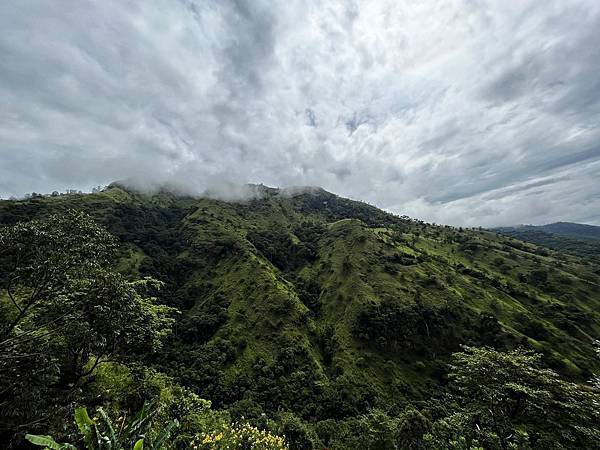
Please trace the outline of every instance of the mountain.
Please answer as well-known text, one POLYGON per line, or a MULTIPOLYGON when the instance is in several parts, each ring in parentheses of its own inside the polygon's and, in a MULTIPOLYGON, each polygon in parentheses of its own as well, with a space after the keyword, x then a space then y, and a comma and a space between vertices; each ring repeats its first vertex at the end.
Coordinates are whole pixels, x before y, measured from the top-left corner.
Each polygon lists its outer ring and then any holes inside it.
POLYGON ((559 222, 550 224, 538 226, 528 225, 524 225, 513 227, 502 227, 493 229, 493 231, 525 241, 544 246, 560 251, 596 260, 600 260, 600 227, 598 226, 565 222, 559 222))
POLYGON ((600 226, 565 222, 558 222, 550 224, 544 225, 537 227, 543 231, 563 236, 568 236, 583 239, 600 239, 600 226))
POLYGON ((151 362, 152 366, 213 402, 217 408, 244 408, 246 418, 254 411, 290 411, 311 422, 361 415, 373 407, 401 410, 404 405, 425 402, 446 385, 446 366, 452 353, 460 350, 462 345, 487 346, 502 350, 523 346, 541 352, 544 363, 572 381, 588 381, 600 368, 592 342, 600 333, 600 265, 588 259, 556 251, 494 232, 434 225, 387 213, 365 203, 349 200, 317 188, 285 190, 261 187, 254 190, 260 193, 247 201, 230 202, 159 192, 147 195, 113 184, 99 193, 47 196, 0 203, 0 224, 9 225, 73 208, 87 212, 120 240, 119 270, 130 277, 151 276, 166 282, 158 300, 181 311, 169 342, 151 362))

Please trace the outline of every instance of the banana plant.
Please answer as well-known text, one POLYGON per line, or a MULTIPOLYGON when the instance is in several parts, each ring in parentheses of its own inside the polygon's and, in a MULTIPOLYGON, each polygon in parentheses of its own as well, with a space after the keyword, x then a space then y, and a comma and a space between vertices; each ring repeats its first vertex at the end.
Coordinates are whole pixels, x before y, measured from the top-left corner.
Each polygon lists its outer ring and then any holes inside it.
MULTIPOLYGON (((135 418, 126 427, 123 418, 117 432, 112 421, 101 407, 97 409, 98 417, 92 420, 84 407, 77 408, 74 415, 77 426, 82 437, 83 443, 87 450, 162 450, 167 448, 168 441, 173 431, 180 425, 176 418, 164 427, 156 438, 152 440, 148 435, 152 420, 158 411, 155 402, 146 402, 135 418)), ((76 450, 77 447, 69 443, 57 443, 51 436, 26 434, 26 439, 34 445, 44 447, 51 450, 76 450)))

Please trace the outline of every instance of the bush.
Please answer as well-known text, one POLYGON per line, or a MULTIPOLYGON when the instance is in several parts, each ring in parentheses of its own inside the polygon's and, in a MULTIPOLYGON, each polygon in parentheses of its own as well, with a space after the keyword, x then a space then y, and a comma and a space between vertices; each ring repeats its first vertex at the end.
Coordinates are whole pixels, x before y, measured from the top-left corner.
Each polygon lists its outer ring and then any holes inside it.
POLYGON ((273 434, 268 431, 259 429, 248 424, 234 424, 224 425, 221 429, 209 432, 198 434, 190 443, 188 447, 202 449, 237 449, 260 450, 288 450, 284 438, 273 434))
POLYGON ((409 450, 423 449, 425 446, 424 435, 430 431, 432 426, 431 421, 417 410, 412 408, 408 408, 400 415, 398 423, 398 442, 399 448, 409 450))

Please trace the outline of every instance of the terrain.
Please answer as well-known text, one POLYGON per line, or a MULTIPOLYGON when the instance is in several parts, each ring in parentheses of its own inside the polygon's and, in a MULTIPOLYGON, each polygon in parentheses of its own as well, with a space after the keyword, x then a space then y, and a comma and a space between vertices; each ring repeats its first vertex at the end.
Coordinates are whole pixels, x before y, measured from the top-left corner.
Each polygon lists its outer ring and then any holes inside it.
POLYGON ((558 222, 550 224, 538 226, 528 225, 524 225, 512 227, 502 227, 493 229, 495 232, 539 245, 548 247, 556 250, 588 258, 592 258, 597 262, 600 258, 600 227, 591 225, 581 224, 566 222, 558 222))
POLYGON ((563 236, 569 236, 582 239, 586 238, 595 239, 600 239, 600 227, 592 225, 567 222, 558 222, 536 227, 544 231, 563 236))
POLYGON ((540 352, 543 364, 572 382, 585 383, 600 369, 593 342, 600 336, 600 263, 583 251, 575 252, 537 240, 519 231, 467 229, 436 225, 390 214, 365 203, 345 199, 319 188, 277 189, 254 185, 252 199, 236 202, 191 197, 162 191, 147 195, 115 183, 98 193, 38 196, 20 201, 0 201, 0 224, 8 226, 72 209, 87 213, 119 240, 118 271, 132 280, 149 275, 165 283, 157 301, 181 311, 164 346, 148 359, 149 366, 235 416, 258 420, 264 412, 289 411, 308 424, 356 417, 378 407, 391 414, 401 412, 407 405, 426 406, 432 397, 443 395, 451 355, 467 345, 504 351, 520 347, 540 352))

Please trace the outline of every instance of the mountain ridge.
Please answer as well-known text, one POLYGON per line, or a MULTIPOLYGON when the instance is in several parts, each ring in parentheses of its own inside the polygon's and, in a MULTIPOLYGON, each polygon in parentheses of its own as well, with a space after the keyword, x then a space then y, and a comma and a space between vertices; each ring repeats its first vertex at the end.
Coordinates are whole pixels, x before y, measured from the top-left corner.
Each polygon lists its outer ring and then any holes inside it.
POLYGON ((573 222, 558 222, 540 226, 528 225, 524 225, 513 227, 500 227, 492 229, 492 231, 559 251, 591 259, 596 261, 600 260, 600 227, 592 225, 572 223, 573 222))
POLYGON ((127 276, 152 276, 167 283, 159 300, 181 310, 172 338, 152 364, 219 407, 232 407, 248 400, 262 410, 291 410, 308 421, 353 416, 376 406, 397 408, 422 401, 445 384, 444 368, 451 353, 468 344, 506 349, 522 345, 542 353, 545 363, 571 379, 586 381, 598 367, 592 342, 600 333, 600 271, 587 260, 487 231, 433 225, 390 214, 368 204, 342 198, 321 189, 284 195, 268 187, 263 197, 229 202, 207 197, 197 198, 165 192, 143 194, 114 184, 101 192, 0 202, 0 222, 10 224, 73 208, 87 212, 121 240, 119 270, 127 276))
POLYGON ((507 229, 534 229, 558 235, 578 238, 583 239, 600 239, 600 226, 594 225, 560 221, 543 225, 533 225, 523 224, 516 226, 495 227, 494 229, 502 230, 507 229))

